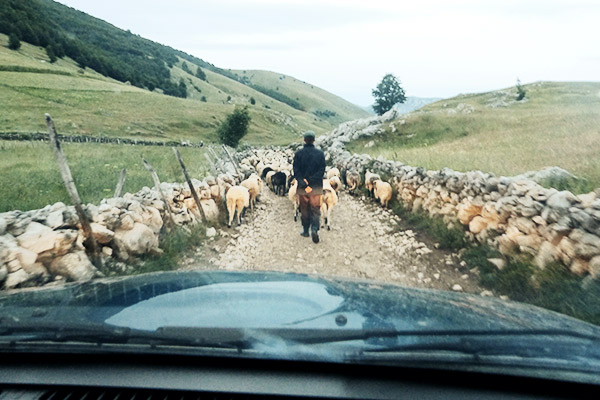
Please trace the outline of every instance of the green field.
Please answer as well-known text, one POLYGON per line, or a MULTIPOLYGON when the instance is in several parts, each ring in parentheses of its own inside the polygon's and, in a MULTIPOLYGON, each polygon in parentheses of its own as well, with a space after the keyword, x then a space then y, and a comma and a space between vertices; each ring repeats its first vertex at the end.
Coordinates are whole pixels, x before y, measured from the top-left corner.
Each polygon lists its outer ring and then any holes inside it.
MULTIPOLYGON (((83 202, 98 204, 102 198, 112 197, 121 169, 127 168, 127 177, 123 192, 136 192, 144 186, 153 187, 151 176, 142 164, 141 156, 151 163, 157 172, 161 181, 172 182, 184 182, 183 175, 171 148, 104 144, 79 144, 61 143, 83 202)), ((23 210, 42 208, 46 205, 61 201, 70 205, 69 198, 64 188, 53 153, 48 143, 0 141, 0 157, 2 168, 0 176, 0 212, 18 209, 23 210)), ((203 148, 178 148, 192 178, 202 179, 209 174, 203 148)))
POLYGON ((515 87, 499 91, 461 96, 436 102, 408 115, 403 115, 393 122, 396 133, 388 123, 384 133, 370 138, 363 138, 350 143, 347 147, 350 151, 384 157, 401 161, 407 164, 436 170, 447 166, 458 171, 479 170, 504 175, 513 175, 550 166, 559 166, 580 177, 587 179, 592 187, 600 187, 600 87, 600 83, 539 82, 524 86, 527 93, 526 102, 510 102, 516 95, 515 87), (468 114, 464 112, 470 105, 474 110, 468 114), (364 147, 371 141, 375 142, 372 147, 364 147), (505 106, 491 107, 503 102, 505 106))

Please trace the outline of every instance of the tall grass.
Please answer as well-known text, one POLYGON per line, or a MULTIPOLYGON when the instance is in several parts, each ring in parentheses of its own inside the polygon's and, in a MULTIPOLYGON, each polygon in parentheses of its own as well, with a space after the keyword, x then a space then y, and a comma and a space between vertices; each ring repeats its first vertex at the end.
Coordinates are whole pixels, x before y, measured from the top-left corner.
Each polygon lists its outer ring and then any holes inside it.
POLYGON ((169 271, 177 269, 181 259, 192 249, 200 247, 206 239, 205 229, 207 228, 202 224, 197 224, 185 228, 178 227, 171 231, 161 233, 159 246, 162 251, 161 255, 146 255, 142 257, 141 264, 135 268, 135 274, 138 274, 161 271, 169 271))
POLYGON ((584 285, 584 279, 572 273, 564 266, 557 263, 550 264, 543 269, 536 267, 531 261, 531 257, 521 254, 516 254, 507 260, 506 266, 501 270, 486 260, 490 258, 501 257, 498 251, 484 245, 477 245, 468 247, 462 257, 470 267, 477 267, 479 271, 481 284, 485 287, 508 296, 513 300, 528 303, 565 314, 600 326, 600 285, 597 281, 584 285))

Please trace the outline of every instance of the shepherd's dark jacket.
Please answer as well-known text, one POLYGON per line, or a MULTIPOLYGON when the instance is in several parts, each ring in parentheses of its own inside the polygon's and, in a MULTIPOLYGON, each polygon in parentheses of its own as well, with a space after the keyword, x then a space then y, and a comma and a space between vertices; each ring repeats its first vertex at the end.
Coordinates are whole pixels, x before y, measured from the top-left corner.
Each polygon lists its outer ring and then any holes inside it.
POLYGON ((312 144, 305 144, 303 148, 297 151, 294 158, 293 165, 294 176, 298 182, 298 194, 305 194, 304 189, 306 186, 304 179, 308 180, 308 184, 313 190, 312 194, 319 194, 322 192, 323 182, 323 178, 326 166, 324 153, 312 144))

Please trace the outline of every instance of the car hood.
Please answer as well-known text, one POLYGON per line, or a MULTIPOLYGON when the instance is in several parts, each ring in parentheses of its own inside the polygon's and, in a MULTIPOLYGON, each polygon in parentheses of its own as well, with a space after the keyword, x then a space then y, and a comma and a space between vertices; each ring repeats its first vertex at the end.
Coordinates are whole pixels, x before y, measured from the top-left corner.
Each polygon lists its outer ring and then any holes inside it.
POLYGON ((91 322, 151 331, 163 326, 255 328, 366 329, 391 328, 398 330, 438 330, 559 329, 594 335, 600 335, 600 328, 576 319, 530 305, 475 295, 434 290, 410 288, 367 281, 327 278, 300 274, 264 272, 187 271, 155 273, 40 289, 24 290, 0 295, 0 315, 3 321, 27 318, 82 323, 91 322))

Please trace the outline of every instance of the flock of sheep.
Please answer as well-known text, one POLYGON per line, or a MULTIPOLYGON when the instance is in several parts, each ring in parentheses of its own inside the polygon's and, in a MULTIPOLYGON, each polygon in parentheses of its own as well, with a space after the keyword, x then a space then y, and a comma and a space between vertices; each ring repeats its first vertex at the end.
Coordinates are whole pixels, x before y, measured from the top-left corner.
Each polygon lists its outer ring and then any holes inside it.
MULTIPOLYGON (((288 197, 294 206, 294 221, 298 220, 299 206, 299 198, 297 194, 298 183, 294 178, 291 164, 285 165, 278 165, 278 172, 269 166, 261 165, 257 167, 257 173, 250 173, 238 186, 234 184, 232 179, 228 179, 223 186, 228 216, 228 226, 230 228, 235 215, 238 225, 241 225, 241 219, 245 213, 247 208, 254 209, 257 199, 265 184, 277 195, 283 196, 287 193, 288 197)), ((340 172, 338 168, 333 167, 327 169, 323 182, 323 193, 321 197, 321 212, 324 222, 323 226, 330 230, 331 215, 332 209, 338 204, 338 193, 343 186, 340 172)), ((382 207, 387 207, 392 197, 392 188, 390 184, 382 180, 379 175, 366 170, 364 179, 369 197, 373 197, 381 203, 382 207)), ((352 170, 346 172, 345 177, 346 187, 351 195, 355 194, 362 182, 360 173, 352 170)), ((219 177, 222 183, 224 177, 219 177)))

